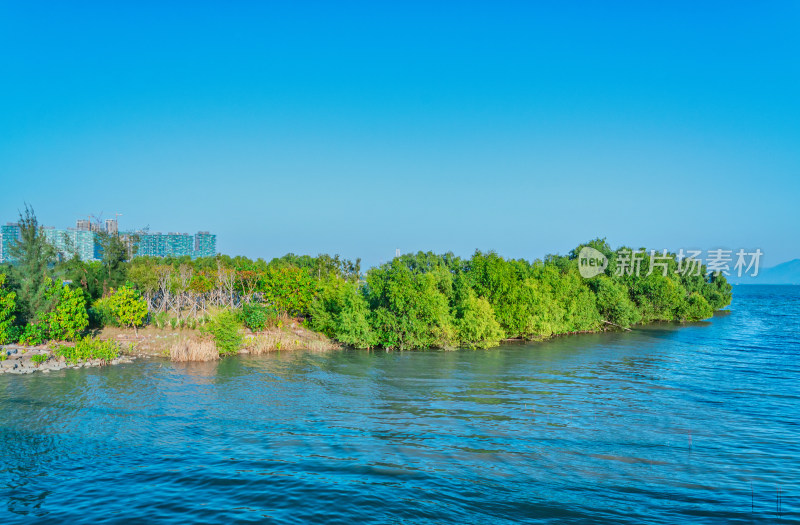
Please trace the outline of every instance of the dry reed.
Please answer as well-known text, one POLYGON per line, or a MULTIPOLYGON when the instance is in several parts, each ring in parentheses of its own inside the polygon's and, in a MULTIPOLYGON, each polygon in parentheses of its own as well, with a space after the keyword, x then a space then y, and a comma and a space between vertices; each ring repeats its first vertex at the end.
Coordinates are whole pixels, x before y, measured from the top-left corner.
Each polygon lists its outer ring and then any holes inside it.
POLYGON ((170 359, 174 362, 187 362, 191 361, 198 362, 203 362, 217 360, 219 359, 219 353, 214 342, 206 339, 182 339, 174 343, 170 348, 170 359))

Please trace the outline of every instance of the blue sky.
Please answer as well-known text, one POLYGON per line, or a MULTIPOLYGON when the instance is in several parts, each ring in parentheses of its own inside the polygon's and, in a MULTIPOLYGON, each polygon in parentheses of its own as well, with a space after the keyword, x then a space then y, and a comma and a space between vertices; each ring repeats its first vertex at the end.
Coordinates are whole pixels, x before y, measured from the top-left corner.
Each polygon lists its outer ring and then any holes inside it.
POLYGON ((269 258, 287 253, 337 253, 373 264, 392 258, 395 249, 448 251, 467 256, 477 248, 530 259, 568 250, 584 240, 605 235, 612 243, 654 248, 761 248, 767 266, 800 256, 800 59, 800 4, 795 2, 743 3, 654 3, 408 2, 201 2, 164 4, 143 2, 0 3, 0 221, 14 220, 23 202, 31 202, 43 223, 63 227, 88 214, 122 214, 121 227, 171 231, 212 230, 222 252, 269 258))

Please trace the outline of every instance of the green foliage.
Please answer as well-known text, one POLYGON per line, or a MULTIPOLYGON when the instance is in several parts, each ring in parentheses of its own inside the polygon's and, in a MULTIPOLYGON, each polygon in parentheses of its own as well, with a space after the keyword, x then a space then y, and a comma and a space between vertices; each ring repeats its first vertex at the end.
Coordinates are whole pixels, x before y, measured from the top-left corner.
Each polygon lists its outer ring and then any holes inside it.
POLYGON ((563 319, 565 311, 563 306, 557 302, 550 284, 544 280, 531 277, 525 280, 520 296, 523 302, 516 309, 517 314, 516 327, 519 331, 512 332, 513 336, 528 339, 539 339, 552 336, 567 330, 563 326, 563 319))
POLYGON ((361 294, 354 285, 349 289, 339 284, 325 284, 310 308, 310 326, 337 340, 358 346, 378 345, 387 348, 439 348, 457 344, 468 347, 489 346, 504 338, 536 339, 566 333, 626 328, 641 322, 704 319, 715 309, 729 305, 732 289, 722 276, 694 275, 677 274, 674 257, 657 261, 646 255, 642 261, 639 275, 615 275, 615 253, 604 239, 596 239, 586 244, 604 253, 611 261, 604 274, 586 280, 578 274, 577 247, 569 256, 548 255, 543 261, 506 260, 494 253, 477 253, 466 262, 450 254, 440 255, 428 253, 402 256, 367 273, 365 292, 361 294), (662 270, 656 262, 666 264, 666 276, 662 270))
POLYGON ((120 350, 119 345, 115 342, 111 340, 102 340, 88 336, 78 340, 74 346, 57 346, 53 353, 58 356, 64 357, 66 361, 75 364, 83 360, 100 359, 104 364, 120 356, 120 350))
POLYGON ((507 338, 511 338, 530 335, 532 331, 532 320, 533 308, 540 297, 534 297, 534 290, 525 284, 532 271, 530 265, 524 261, 507 261, 493 252, 483 254, 478 250, 469 261, 467 274, 477 296, 486 298, 494 310, 496 318, 504 331, 507 338))
POLYGON ((641 320, 641 315, 633 302, 630 298, 627 288, 622 284, 613 280, 605 275, 601 275, 589 281, 596 295, 599 312, 604 320, 617 326, 624 328, 628 328, 641 320))
POLYGON ((23 331, 19 339, 20 344, 27 346, 36 346, 42 344, 48 340, 48 323, 45 315, 41 315, 39 319, 35 322, 29 323, 25 326, 23 331))
POLYGON ((396 259, 390 263, 369 271, 367 277, 367 294, 368 302, 373 314, 373 327, 377 334, 377 343, 386 348, 408 349, 421 348, 443 348, 449 346, 455 338, 455 331, 450 313, 448 297, 441 291, 447 283, 444 277, 450 274, 438 270, 427 273, 418 273, 413 271, 400 260, 396 259))
POLYGON ((706 299, 697 292, 693 292, 687 299, 679 312, 679 316, 682 320, 691 321, 697 321, 709 318, 713 316, 713 310, 706 299))
POLYGON ((37 318, 39 314, 46 313, 52 309, 54 302, 52 296, 48 294, 50 270, 48 265, 55 260, 56 254, 55 248, 48 243, 32 208, 26 205, 24 214, 20 213, 19 223, 21 239, 11 245, 10 254, 15 262, 14 267, 17 304, 22 322, 29 322, 37 318))
POLYGON ((169 324, 170 320, 169 314, 166 312, 160 312, 152 315, 152 324, 156 326, 156 328, 162 329, 166 328, 169 324))
POLYGON ((701 293, 706 299, 713 310, 718 310, 730 304, 732 297, 732 287, 722 274, 712 274, 709 281, 705 283, 701 293))
POLYGON ((271 326, 274 326, 277 322, 277 313, 272 309, 260 304, 246 304, 242 306, 241 315, 241 319, 246 327, 254 331, 262 331, 271 326))
POLYGON ((686 294, 677 282, 669 277, 654 273, 649 276, 634 280, 630 288, 630 293, 640 312, 644 322, 673 320, 676 315, 676 308, 686 294))
POLYGON ((31 355, 31 360, 37 367, 48 360, 49 356, 46 354, 37 354, 32 356, 31 355))
MULTIPOLYGON (((332 256, 325 254, 320 254, 316 257, 305 255, 299 256, 291 253, 279 258, 273 259, 268 266, 274 268, 285 268, 290 267, 302 269, 307 272, 310 276, 319 280, 323 280, 331 278, 336 278, 356 282, 360 276, 360 268, 361 262, 359 258, 354 261, 345 259, 341 259, 339 255, 332 256)), ((238 267, 244 266, 238 260, 233 263, 238 267)))
POLYGON ((378 343, 377 336, 369 322, 370 313, 367 301, 356 283, 337 280, 329 281, 310 307, 311 319, 308 324, 312 329, 320 332, 347 345, 357 348, 371 348, 378 343))
POLYGON ((112 301, 110 296, 106 296, 95 300, 92 305, 88 310, 89 325, 96 328, 102 328, 106 326, 119 326, 119 322, 115 316, 112 307, 112 301))
POLYGON ((15 319, 16 301, 16 293, 10 290, 6 286, 6 275, 0 272, 0 345, 13 342, 15 334, 13 328, 13 324, 15 319))
POLYGON ((264 302, 280 312, 290 315, 306 315, 312 302, 318 291, 319 285, 318 280, 313 278, 309 273, 299 268, 289 267, 274 268, 270 267, 264 271, 258 286, 258 291, 264 294, 264 302))
POLYGON ((243 336, 241 332, 238 317, 233 311, 225 310, 214 316, 210 322, 206 325, 205 330, 212 335, 220 356, 224 356, 235 355, 242 346, 243 340, 243 336))
POLYGON ((116 290, 109 298, 109 305, 113 316, 120 325, 133 327, 136 333, 136 327, 142 325, 147 314, 148 310, 147 304, 137 291, 126 285, 116 290))
MULTIPOLYGON (((126 271, 125 263, 128 258, 128 248, 118 234, 113 234, 99 231, 96 235, 101 248, 104 286, 110 288, 116 288, 125 283, 126 275, 126 271)), ((131 242, 134 246, 136 242, 131 242)))
POLYGON ((466 348, 486 348, 498 346, 504 335, 502 328, 495 318, 493 309, 486 299, 476 297, 471 293, 459 306, 455 324, 460 345, 466 348))
POLYGON ((76 340, 81 333, 88 327, 89 321, 86 305, 83 293, 79 290, 66 286, 60 288, 57 294, 58 298, 56 308, 48 315, 49 333, 50 338, 59 340, 70 341, 76 340))
POLYGON ((88 263, 74 258, 51 267, 55 250, 47 244, 31 208, 20 216, 22 239, 11 254, 18 259, 6 278, 0 274, 0 344, 18 339, 34 345, 49 339, 76 339, 89 323, 95 327, 117 325, 137 328, 145 321, 149 306, 140 294, 156 302, 162 298, 179 312, 174 319, 166 313, 152 315, 155 326, 177 328, 203 326, 206 320, 183 316, 189 302, 194 312, 199 304, 230 307, 244 303, 238 315, 230 312, 214 316, 208 327, 223 355, 237 352, 241 344, 240 323, 255 331, 282 324, 278 316, 305 316, 307 325, 350 347, 400 349, 494 346, 504 338, 537 339, 566 333, 631 327, 637 323, 704 319, 730 303, 732 288, 722 275, 675 273, 677 262, 669 259, 665 276, 650 255, 642 258, 639 276, 616 274, 615 252, 604 239, 595 239, 572 250, 568 256, 548 255, 542 261, 508 260, 494 253, 477 252, 469 259, 429 252, 404 255, 369 271, 362 282, 360 263, 322 254, 315 257, 290 254, 269 262, 221 255, 193 260, 189 257, 137 258, 128 262, 129 254, 120 236, 100 235, 104 261, 88 263), (610 261, 602 275, 586 280, 579 275, 577 256, 584 245, 601 251, 610 261), (62 288, 52 285, 52 276, 72 282, 75 288, 62 288))

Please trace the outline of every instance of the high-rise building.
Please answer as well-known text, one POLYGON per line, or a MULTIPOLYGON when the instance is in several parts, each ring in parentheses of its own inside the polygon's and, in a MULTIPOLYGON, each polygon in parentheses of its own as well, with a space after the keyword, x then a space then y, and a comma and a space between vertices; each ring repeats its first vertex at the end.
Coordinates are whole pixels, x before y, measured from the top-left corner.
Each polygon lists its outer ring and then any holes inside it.
POLYGON ((194 237, 194 249, 193 258, 204 257, 214 257, 216 254, 216 235, 211 234, 207 231, 200 231, 194 237))
MULTIPOLYGON (((193 236, 187 233, 171 232, 165 234, 158 232, 133 232, 129 231, 119 232, 117 219, 106 219, 102 225, 89 219, 77 219, 75 228, 61 229, 47 227, 42 230, 46 240, 56 248, 59 259, 68 260, 77 255, 83 261, 96 261, 102 259, 102 250, 98 233, 103 232, 118 236, 127 249, 129 258, 140 256, 165 257, 180 257, 187 256, 193 259, 200 257, 214 257, 216 253, 216 236, 207 231, 200 231, 193 236)), ((9 251, 12 245, 20 239, 20 226, 14 222, 0 227, 0 262, 10 262, 9 251)))
POLYGON ((76 230, 81 231, 86 231, 101 232, 105 231, 103 225, 98 221, 100 220, 94 221, 90 219, 76 219, 76 230))
POLYGON ((139 234, 132 232, 120 232, 119 237, 126 249, 127 253, 128 260, 132 259, 135 255, 134 251, 135 252, 138 248, 138 242, 139 234))
POLYGON ((170 232, 166 236, 166 246, 167 254, 177 257, 186 255, 191 256, 194 243, 192 237, 187 233, 170 232))
POLYGON ((166 234, 159 232, 152 233, 142 233, 138 234, 139 240, 138 245, 137 256, 147 256, 162 257, 169 256, 176 257, 192 255, 193 241, 192 237, 187 233, 182 233, 170 232, 166 234))
POLYGON ((140 232, 136 234, 123 234, 130 237, 134 235, 138 237, 136 256, 173 257, 189 256, 193 258, 202 257, 213 257, 216 253, 216 236, 207 232, 199 232, 193 237, 187 233, 170 232, 166 234, 159 232, 146 233, 140 232))
POLYGON ((102 259, 102 250, 98 242, 97 236, 94 231, 71 229, 56 229, 51 227, 43 230, 46 240, 55 247, 59 257, 62 260, 67 260, 76 255, 83 261, 94 261, 102 259))
POLYGON ((21 234, 19 223, 9 223, 0 227, 0 262, 9 262, 13 260, 13 258, 10 253, 10 249, 16 242, 20 240, 21 234))

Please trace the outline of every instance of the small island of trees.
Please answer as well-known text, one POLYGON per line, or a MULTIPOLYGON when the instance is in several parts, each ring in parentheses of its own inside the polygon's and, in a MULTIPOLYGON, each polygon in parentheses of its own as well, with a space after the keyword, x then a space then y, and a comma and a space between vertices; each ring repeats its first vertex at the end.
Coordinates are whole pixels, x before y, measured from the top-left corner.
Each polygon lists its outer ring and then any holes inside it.
POLYGON ((659 321, 685 322, 705 319, 731 302, 731 287, 722 275, 678 272, 674 255, 665 276, 661 271, 650 272, 651 257, 643 256, 639 274, 616 275, 613 263, 600 275, 585 280, 578 272, 578 252, 584 246, 591 246, 613 261, 615 251, 602 239, 596 239, 564 255, 551 255, 536 261, 506 259, 493 252, 476 251, 470 258, 427 252, 400 256, 362 274, 359 262, 326 255, 310 256, 288 255, 268 261, 221 255, 201 259, 128 257, 129 252, 116 235, 103 236, 103 260, 89 263, 75 256, 58 262, 54 248, 48 244, 31 208, 20 216, 21 238, 13 248, 14 263, 0 266, 0 344, 40 345, 49 341, 76 341, 91 354, 92 348, 108 348, 89 336, 109 325, 135 330, 144 325, 168 326, 197 331, 198 340, 214 342, 215 352, 225 355, 237 352, 244 334, 282 326, 290 319, 345 346, 393 350, 471 348, 488 348, 510 339, 535 340, 565 334, 627 329, 635 325, 659 321))

